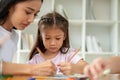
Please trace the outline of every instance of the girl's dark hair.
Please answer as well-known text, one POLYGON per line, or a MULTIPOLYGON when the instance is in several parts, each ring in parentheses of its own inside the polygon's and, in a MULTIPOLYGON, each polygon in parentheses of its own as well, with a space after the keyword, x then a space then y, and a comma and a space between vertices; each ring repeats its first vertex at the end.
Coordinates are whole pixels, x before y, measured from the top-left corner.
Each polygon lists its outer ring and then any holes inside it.
POLYGON ((67 19, 66 19, 58 13, 54 11, 51 13, 47 13, 47 14, 42 16, 38 23, 38 30, 35 43, 30 53, 30 55, 29 59, 31 59, 34 55, 38 53, 37 48, 36 50, 37 47, 44 53, 46 50, 43 43, 41 35, 41 31, 46 28, 58 28, 62 30, 64 32, 65 36, 65 41, 64 39, 63 44, 61 48, 60 47, 60 52, 64 54, 68 52, 66 51, 68 51, 70 46, 69 43, 69 39, 68 32, 69 34, 68 29, 69 24, 67 19), (44 25, 44 27, 41 26, 44 25))
MULTIPOLYGON (((5 23, 5 22, 7 18, 9 13, 9 10, 13 5, 14 7, 17 3, 27 1, 29 0, 0 0, 0 25, 5 23)), ((43 2, 43 0, 40 1, 43 2)))

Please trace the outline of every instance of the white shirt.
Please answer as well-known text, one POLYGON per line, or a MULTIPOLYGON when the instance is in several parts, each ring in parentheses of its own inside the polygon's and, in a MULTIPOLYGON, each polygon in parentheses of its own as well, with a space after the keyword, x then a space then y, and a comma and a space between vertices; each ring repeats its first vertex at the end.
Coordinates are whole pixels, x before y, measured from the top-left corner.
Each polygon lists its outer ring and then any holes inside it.
POLYGON ((17 49, 18 35, 15 31, 14 29, 10 32, 5 29, 4 28, 0 26, 0 42, 1 40, 0 47, 0 59, 2 59, 4 61, 12 62, 12 61, 14 54, 15 52, 16 54, 17 49))

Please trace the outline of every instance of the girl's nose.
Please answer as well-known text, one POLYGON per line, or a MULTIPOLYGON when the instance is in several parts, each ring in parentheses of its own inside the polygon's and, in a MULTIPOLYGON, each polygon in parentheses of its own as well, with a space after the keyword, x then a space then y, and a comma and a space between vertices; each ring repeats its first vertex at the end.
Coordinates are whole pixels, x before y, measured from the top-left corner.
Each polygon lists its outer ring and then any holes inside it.
POLYGON ((51 42, 51 45, 54 45, 56 43, 55 40, 51 40, 50 44, 51 42))

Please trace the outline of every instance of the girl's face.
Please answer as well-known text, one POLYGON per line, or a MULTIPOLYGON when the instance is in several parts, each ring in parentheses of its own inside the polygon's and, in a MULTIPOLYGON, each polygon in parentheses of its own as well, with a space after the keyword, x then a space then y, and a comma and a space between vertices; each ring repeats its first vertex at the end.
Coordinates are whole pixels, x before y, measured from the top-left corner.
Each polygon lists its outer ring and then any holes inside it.
POLYGON ((57 28, 46 28, 42 30, 42 35, 43 43, 47 51, 49 51, 53 53, 54 53, 58 52, 62 45, 65 38, 65 36, 63 35, 65 35, 63 31, 61 29, 57 28))
POLYGON ((31 22, 33 22, 34 19, 37 14, 38 13, 40 8, 42 4, 41 0, 27 0, 29 1, 22 2, 17 4, 13 7, 10 8, 9 21, 9 22, 11 25, 12 28, 13 26, 20 30, 22 30, 26 28, 31 22))

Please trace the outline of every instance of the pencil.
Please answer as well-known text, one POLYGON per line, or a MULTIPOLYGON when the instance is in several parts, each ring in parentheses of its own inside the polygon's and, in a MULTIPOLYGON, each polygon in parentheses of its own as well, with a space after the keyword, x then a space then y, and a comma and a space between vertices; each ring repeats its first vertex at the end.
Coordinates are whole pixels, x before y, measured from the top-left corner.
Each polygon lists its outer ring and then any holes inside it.
POLYGON ((71 61, 76 54, 80 51, 80 47, 79 49, 75 50, 75 52, 68 60, 68 62, 72 62, 71 61))
POLYGON ((109 69, 104 70, 102 74, 104 75, 109 74, 110 74, 111 70, 112 69, 107 68, 109 69))
POLYGON ((37 47, 38 48, 36 48, 40 55, 45 59, 45 57, 41 50, 37 47))
POLYGON ((99 74, 99 75, 94 77, 95 79, 98 78, 102 78, 109 74, 110 74, 111 70, 112 69, 107 68, 109 69, 106 69, 102 72, 104 73, 99 74))

